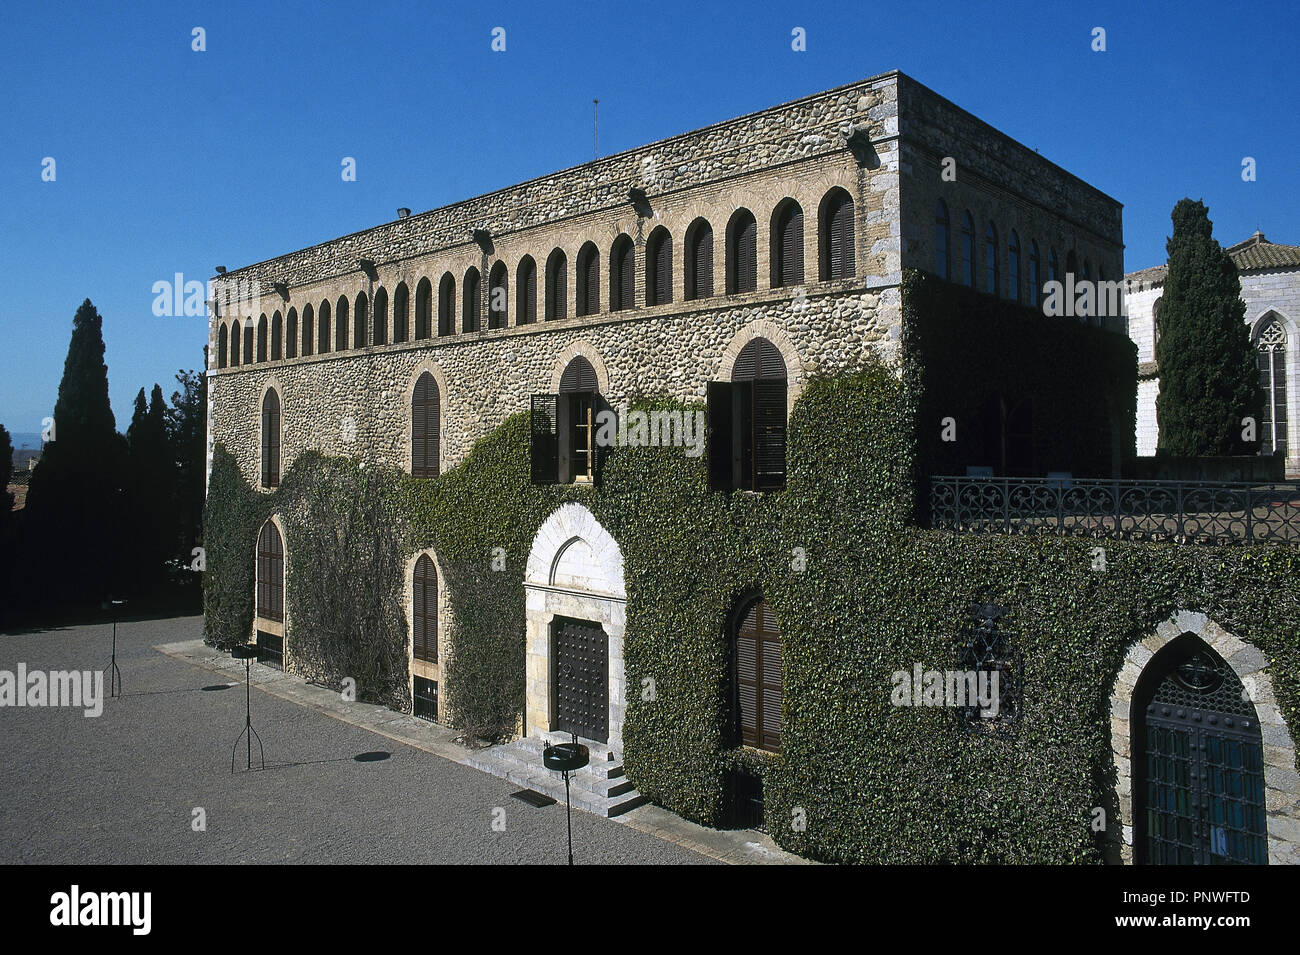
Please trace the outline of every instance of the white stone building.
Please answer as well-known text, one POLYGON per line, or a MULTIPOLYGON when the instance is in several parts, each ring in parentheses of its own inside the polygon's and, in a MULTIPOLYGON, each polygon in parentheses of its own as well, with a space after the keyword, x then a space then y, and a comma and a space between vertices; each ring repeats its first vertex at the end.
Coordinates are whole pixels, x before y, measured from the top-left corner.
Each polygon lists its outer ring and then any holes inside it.
MULTIPOLYGON (((1260 385, 1265 396, 1261 434, 1268 453, 1281 449, 1285 452, 1287 477, 1300 476, 1300 437, 1294 432, 1300 417, 1300 393, 1295 385, 1300 379, 1300 246, 1271 243, 1258 231, 1249 238, 1227 249, 1240 273, 1242 299, 1246 304, 1246 320, 1259 353, 1260 385)), ((1155 316, 1162 297, 1167 264, 1126 274, 1127 332, 1138 348, 1139 374, 1137 418, 1137 455, 1153 456, 1159 443, 1155 401, 1159 393, 1159 374, 1155 358, 1156 336, 1155 316)))

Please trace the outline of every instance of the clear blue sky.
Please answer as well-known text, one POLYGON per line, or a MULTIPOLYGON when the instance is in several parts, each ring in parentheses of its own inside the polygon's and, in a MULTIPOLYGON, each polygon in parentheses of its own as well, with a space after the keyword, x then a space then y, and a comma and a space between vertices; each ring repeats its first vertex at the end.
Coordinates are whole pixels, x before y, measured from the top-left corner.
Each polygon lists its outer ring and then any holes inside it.
POLYGON ((645 5, 585 2, 497 4, 430 3, 116 2, 8 4, 0 37, 4 132, 0 142, 0 422, 15 432, 37 431, 54 404, 75 309, 88 296, 104 316, 112 404, 123 431, 137 390, 159 381, 169 397, 177 368, 199 368, 207 331, 202 317, 154 317, 152 285, 180 271, 190 281, 391 220, 400 205, 421 211, 586 161, 592 154, 591 99, 599 97, 601 154, 625 149, 891 69, 898 68, 1123 202, 1127 270, 1162 262, 1171 206, 1185 194, 1205 201, 1225 246, 1261 228, 1271 240, 1300 245, 1300 109, 1296 99, 1300 17, 1294 2, 1211 3, 905 2, 744 3, 662 0, 654 17, 645 5), (342 157, 357 158, 357 182, 340 180, 342 157), (1241 181, 1242 157, 1257 158, 1258 181, 1241 181), (1107 53, 1091 51, 1091 30, 1107 30, 1107 53), (190 50, 194 26, 206 28, 207 52, 190 50), (807 30, 807 52, 790 50, 795 25, 807 30), (506 53, 489 49, 496 25, 506 28, 506 53), (55 158, 57 181, 42 182, 42 159, 55 158))

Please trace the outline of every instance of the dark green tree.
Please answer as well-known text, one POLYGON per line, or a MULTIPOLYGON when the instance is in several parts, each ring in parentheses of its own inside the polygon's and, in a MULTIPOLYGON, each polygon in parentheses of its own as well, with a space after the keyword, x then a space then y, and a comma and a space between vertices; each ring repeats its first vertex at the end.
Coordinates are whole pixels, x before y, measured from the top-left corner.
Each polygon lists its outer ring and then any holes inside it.
POLYGON ((1261 420, 1256 358, 1244 320, 1246 306, 1240 297, 1240 283, 1235 263, 1212 236, 1212 224, 1205 204, 1184 197, 1172 210, 1173 234, 1167 241, 1168 269, 1158 320, 1160 336, 1156 351, 1160 382, 1157 410, 1160 450, 1176 456, 1247 454, 1258 449, 1257 440, 1251 442, 1242 419, 1261 420))
POLYGON ((0 522, 8 516, 13 504, 13 496, 8 492, 7 488, 12 475, 13 451, 12 442, 9 431, 0 423, 0 522))
POLYGON ((131 533, 126 490, 126 446, 116 429, 110 404, 101 317, 88 298, 77 310, 54 411, 52 433, 31 479, 23 520, 25 602, 46 608, 97 603, 126 584, 125 543, 131 533))
POLYGON ((177 474, 168 435, 166 407, 160 387, 155 383, 148 403, 143 389, 137 394, 132 421, 127 434, 130 456, 132 524, 136 530, 129 540, 133 590, 138 594, 156 591, 164 582, 166 561, 176 557, 175 489, 177 474))
POLYGON ((167 412, 169 438, 177 472, 175 487, 178 542, 178 552, 183 558, 202 543, 202 517, 205 500, 206 469, 206 376, 201 372, 180 370, 175 377, 181 388, 171 395, 171 406, 167 412))

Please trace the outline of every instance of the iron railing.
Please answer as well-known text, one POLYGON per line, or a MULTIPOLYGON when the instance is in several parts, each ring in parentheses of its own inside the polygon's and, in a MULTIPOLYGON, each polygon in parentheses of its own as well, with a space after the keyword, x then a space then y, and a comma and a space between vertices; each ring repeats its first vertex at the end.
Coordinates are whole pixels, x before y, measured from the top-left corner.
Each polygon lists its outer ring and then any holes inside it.
POLYGON ((1053 534, 1143 540, 1174 540, 1182 542, 1271 542, 1300 543, 1300 484, 1254 484, 1248 483, 1083 479, 1066 477, 1036 478, 937 476, 930 478, 929 527, 963 532, 1053 534))

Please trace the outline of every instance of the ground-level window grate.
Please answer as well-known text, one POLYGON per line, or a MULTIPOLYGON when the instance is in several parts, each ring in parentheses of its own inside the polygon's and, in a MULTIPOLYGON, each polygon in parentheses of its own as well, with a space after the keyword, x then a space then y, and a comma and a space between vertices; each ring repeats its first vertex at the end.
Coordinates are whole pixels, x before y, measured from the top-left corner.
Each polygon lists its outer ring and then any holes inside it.
POLYGON ((257 658, 258 662, 283 671, 283 637, 275 635, 262 631, 257 631, 257 658))
POLYGON ((763 799, 763 785, 761 776, 747 771, 733 769, 724 772, 724 789, 726 797, 724 828, 741 829, 750 829, 765 831, 763 799))
POLYGON ((432 722, 436 722, 438 714, 438 685, 436 681, 420 677, 414 677, 414 683, 413 716, 432 722))

